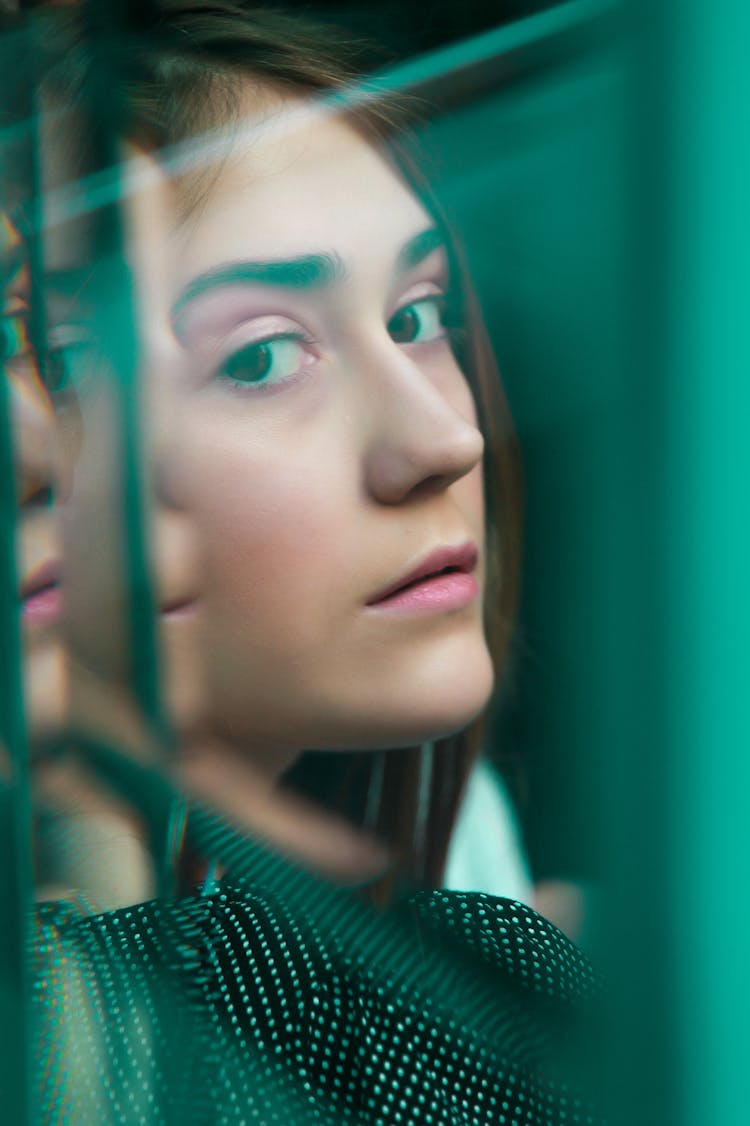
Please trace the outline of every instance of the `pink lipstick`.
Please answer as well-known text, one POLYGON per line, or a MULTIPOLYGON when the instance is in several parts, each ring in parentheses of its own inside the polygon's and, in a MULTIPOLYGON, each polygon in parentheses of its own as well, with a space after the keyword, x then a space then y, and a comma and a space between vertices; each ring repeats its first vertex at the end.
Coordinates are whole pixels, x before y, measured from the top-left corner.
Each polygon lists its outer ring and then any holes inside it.
POLYGON ((179 619, 192 617, 196 608, 195 600, 185 600, 163 607, 160 612, 162 617, 170 619, 179 619))
POLYGON ((407 613, 418 612, 444 612, 461 609, 473 602, 479 594, 479 585, 474 574, 478 559, 478 551, 475 543, 468 543, 457 547, 442 547, 426 556, 420 563, 384 589, 368 602, 367 606, 373 609, 407 613))
POLYGON ((62 599, 59 578, 59 563, 51 559, 32 571, 23 585, 22 598, 23 621, 31 625, 52 625, 60 619, 62 608, 62 599))

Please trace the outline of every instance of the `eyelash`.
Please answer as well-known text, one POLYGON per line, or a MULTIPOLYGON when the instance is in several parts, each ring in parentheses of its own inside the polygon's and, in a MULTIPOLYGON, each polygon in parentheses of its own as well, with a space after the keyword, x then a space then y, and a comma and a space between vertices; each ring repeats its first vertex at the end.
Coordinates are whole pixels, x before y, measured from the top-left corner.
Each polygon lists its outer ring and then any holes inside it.
MULTIPOLYGON (((316 341, 306 333, 288 331, 268 334, 256 340, 248 340, 231 352, 215 371, 213 378, 227 385, 231 390, 244 394, 260 394, 269 393, 295 381, 302 373, 304 369, 313 365, 318 360, 313 351, 316 341), (287 342, 293 343, 306 350, 307 360, 290 373, 271 382, 250 382, 234 378, 231 372, 232 365, 238 366, 237 362, 243 355, 254 352, 258 354, 262 348, 268 349, 273 345, 283 344, 287 342)), ((266 373, 261 373, 262 380, 266 373)))
MULTIPOLYGON (((308 367, 312 367, 318 358, 313 351, 317 342, 307 334, 290 331, 266 335, 256 340, 247 341, 233 351, 214 372, 213 380, 221 382, 237 393, 257 395, 270 393, 296 381, 308 367), (302 349, 307 349, 308 360, 290 373, 271 382, 249 381, 234 378, 229 369, 241 356, 286 341, 294 342, 302 349)), ((449 323, 447 294, 441 292, 418 297, 405 303, 395 310, 387 323, 393 339, 396 339, 390 329, 397 317, 402 316, 409 310, 425 306, 435 309, 441 331, 428 340, 413 340, 395 341, 409 347, 432 344, 452 338, 453 330, 449 323)), ((267 374, 261 373, 260 380, 267 374)))

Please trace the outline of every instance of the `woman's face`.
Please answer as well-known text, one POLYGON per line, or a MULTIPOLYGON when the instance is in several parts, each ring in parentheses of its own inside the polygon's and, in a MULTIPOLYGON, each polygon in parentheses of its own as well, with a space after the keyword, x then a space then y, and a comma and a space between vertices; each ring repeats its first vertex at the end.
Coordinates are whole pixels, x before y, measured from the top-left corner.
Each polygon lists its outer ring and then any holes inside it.
POLYGON ((20 590, 23 602, 23 641, 25 693, 30 727, 37 734, 60 723, 64 680, 63 653, 54 623, 57 613, 58 593, 53 586, 57 577, 54 566, 59 556, 59 545, 49 493, 55 482, 57 461, 56 429, 51 403, 43 387, 29 337, 30 276, 26 248, 15 226, 5 213, 0 213, 0 262, 3 280, 2 305, 2 368, 0 376, 5 382, 13 428, 13 444, 18 502, 16 557, 20 590))
MULTIPOLYGON (((411 744, 459 729, 486 704, 494 677, 481 623, 484 561, 483 442, 470 389, 453 355, 441 321, 441 298, 447 289, 447 261, 432 219, 391 167, 348 123, 322 115, 234 150, 202 180, 201 198, 185 209, 182 184, 163 185, 134 206, 135 261, 143 316, 143 384, 151 433, 155 497, 153 537, 169 698, 182 731, 218 731, 261 755, 290 756, 302 748, 376 748, 411 744), (389 595, 416 574, 423 581, 389 595)), ((84 452, 65 515, 73 553, 92 503, 84 452)), ((294 102, 282 110, 282 121, 293 122, 294 102)))

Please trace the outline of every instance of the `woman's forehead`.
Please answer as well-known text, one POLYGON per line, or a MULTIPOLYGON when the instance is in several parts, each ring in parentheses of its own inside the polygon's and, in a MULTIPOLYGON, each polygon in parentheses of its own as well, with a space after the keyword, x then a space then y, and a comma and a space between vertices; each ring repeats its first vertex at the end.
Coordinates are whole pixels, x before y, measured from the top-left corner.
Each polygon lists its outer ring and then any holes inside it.
MULTIPOLYGON (((352 115, 333 110, 329 104, 291 96, 250 97, 232 122, 194 139, 173 163, 169 151, 158 155, 134 143, 124 145, 120 183, 130 257, 140 283, 169 300, 195 277, 223 262, 243 259, 270 261, 326 253, 340 258, 348 274, 367 272, 371 278, 391 270, 398 251, 416 234, 435 222, 389 160, 357 126, 352 115)), ((47 270, 80 266, 89 241, 78 228, 87 221, 62 222, 48 210, 45 253, 47 270)))
POLYGON ((432 222, 426 210, 387 159, 347 118, 303 105, 288 104, 279 111, 273 127, 254 134, 240 135, 231 150, 211 169, 203 169, 204 196, 186 221, 177 223, 175 232, 186 269, 205 269, 206 261, 240 248, 260 258, 311 253, 327 248, 345 254, 357 252, 366 244, 373 253, 401 245, 409 237, 432 222))

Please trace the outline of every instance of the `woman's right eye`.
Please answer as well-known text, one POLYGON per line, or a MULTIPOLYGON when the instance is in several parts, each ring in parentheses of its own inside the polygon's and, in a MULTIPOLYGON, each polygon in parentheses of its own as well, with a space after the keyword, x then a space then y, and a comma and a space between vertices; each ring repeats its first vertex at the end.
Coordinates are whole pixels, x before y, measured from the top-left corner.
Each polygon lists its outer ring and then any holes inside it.
POLYGON ((224 361, 215 374, 215 378, 227 381, 235 387, 245 389, 279 385, 291 380, 314 361, 308 346, 310 341, 298 334, 289 333, 249 343, 234 352, 224 361))
POLYGON ((46 356, 45 373, 45 384, 49 393, 53 395, 63 394, 70 390, 73 384, 71 351, 69 346, 48 347, 46 356))
POLYGON ((92 362, 92 343, 90 334, 84 326, 70 324, 52 327, 48 332, 44 380, 48 392, 54 396, 64 396, 73 391, 81 383, 84 372, 89 368, 92 362))

